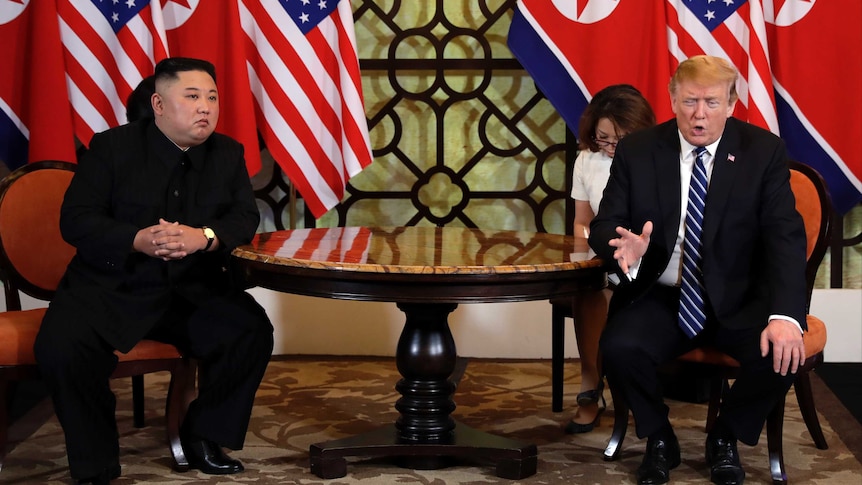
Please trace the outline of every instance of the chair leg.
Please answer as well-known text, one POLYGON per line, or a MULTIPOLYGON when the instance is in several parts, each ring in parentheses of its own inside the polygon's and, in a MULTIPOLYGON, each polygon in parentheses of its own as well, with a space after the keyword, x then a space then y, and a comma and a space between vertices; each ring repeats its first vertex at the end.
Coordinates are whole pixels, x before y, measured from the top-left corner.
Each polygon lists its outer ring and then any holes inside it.
POLYGON ((720 408, 721 401, 728 387, 727 379, 720 376, 713 376, 710 381, 710 394, 708 406, 708 410, 705 428, 705 432, 708 433, 712 430, 720 408))
POLYGON ((800 372, 797 377, 794 383, 794 388, 800 411, 809 432, 817 448, 823 450, 828 449, 828 445, 821 428, 816 410, 809 376, 808 372, 800 372))
POLYGON ((189 470, 189 464, 181 444, 180 435, 180 429, 188 407, 195 384, 195 365, 187 358, 183 358, 177 363, 172 371, 165 411, 167 435, 174 463, 174 469, 181 472, 189 470))
POLYGON ((783 429, 785 402, 782 398, 770 413, 767 419, 767 442, 770 470, 773 482, 775 485, 788 483, 783 458, 783 429))
POLYGON ((604 452, 603 459, 606 461, 612 461, 618 459, 620 455, 623 441, 625 437, 628 425, 629 409, 620 393, 615 391, 613 386, 609 386, 611 393, 614 409, 614 424, 612 433, 607 446, 604 452))
POLYGON ((558 304, 552 304, 552 412, 561 412, 563 408, 563 395, 564 391, 563 386, 564 377, 565 349, 565 314, 558 304))
POLYGON ((133 423, 136 428, 142 428, 145 426, 144 405, 144 375, 142 374, 132 376, 132 390, 133 412, 133 423))
POLYGON ((1 472, 4 463, 7 450, 9 419, 9 404, 10 394, 7 393, 8 383, 4 380, 0 378, 0 470, 1 472))

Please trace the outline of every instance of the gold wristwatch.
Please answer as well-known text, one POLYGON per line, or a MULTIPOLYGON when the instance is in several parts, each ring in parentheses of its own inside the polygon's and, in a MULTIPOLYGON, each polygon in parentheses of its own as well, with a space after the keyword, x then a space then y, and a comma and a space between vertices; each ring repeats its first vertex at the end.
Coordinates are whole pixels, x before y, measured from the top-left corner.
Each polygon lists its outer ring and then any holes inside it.
POLYGON ((215 234, 213 230, 207 226, 203 226, 202 229, 204 234, 207 239, 207 243, 203 250, 207 252, 212 245, 215 238, 215 234))

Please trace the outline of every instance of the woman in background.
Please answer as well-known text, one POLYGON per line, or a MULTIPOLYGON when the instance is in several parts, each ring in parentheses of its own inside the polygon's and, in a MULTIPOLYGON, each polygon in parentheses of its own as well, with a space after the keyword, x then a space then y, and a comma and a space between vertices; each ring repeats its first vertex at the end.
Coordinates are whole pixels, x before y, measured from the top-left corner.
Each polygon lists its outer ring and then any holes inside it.
MULTIPOLYGON (((574 232, 575 242, 575 252, 588 252, 589 225, 597 212, 604 188, 608 180, 610 168, 617 144, 624 136, 634 131, 655 125, 655 116, 648 102, 635 87, 627 84, 607 86, 595 95, 581 116, 578 137, 580 150, 574 164, 572 194, 575 205, 574 232)), ((572 304, 574 326, 581 364, 581 391, 577 396, 578 407, 575 415, 565 427, 566 433, 585 433, 593 430, 606 404, 602 393, 604 385, 601 372, 598 344, 607 316, 607 308, 611 289, 574 297, 572 304)), ((609 278, 611 288, 616 282, 612 274, 609 278)))

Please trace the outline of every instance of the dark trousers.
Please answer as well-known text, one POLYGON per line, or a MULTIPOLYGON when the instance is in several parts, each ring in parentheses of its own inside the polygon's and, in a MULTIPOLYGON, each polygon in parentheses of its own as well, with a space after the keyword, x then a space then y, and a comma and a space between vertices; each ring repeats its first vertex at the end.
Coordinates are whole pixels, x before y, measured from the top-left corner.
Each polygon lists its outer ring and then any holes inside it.
POLYGON ((661 392, 657 370, 659 366, 698 346, 709 345, 735 358, 740 364, 740 374, 722 402, 719 414, 723 424, 727 425, 741 442, 751 445, 756 444, 769 413, 785 395, 795 379, 795 373, 784 376, 774 372, 771 353, 762 358, 759 345, 762 326, 740 329, 723 328, 709 316, 705 329, 694 339, 689 339, 678 326, 679 289, 655 285, 647 294, 611 314, 600 341, 603 364, 609 384, 621 392, 628 403, 635 421, 637 437, 647 437, 669 425, 668 410, 661 392))
MULTIPOLYGON (((198 397, 191 403, 184 426, 196 435, 232 449, 242 449, 252 409, 254 397, 272 353, 273 345, 273 329, 263 309, 247 293, 239 292, 226 297, 214 298, 198 308, 181 299, 175 299, 166 315, 146 337, 174 344, 187 355, 198 360, 198 397)), ((56 414, 64 430, 71 475, 76 479, 96 475, 106 468, 119 464, 119 448, 115 412, 116 399, 109 385, 109 378, 118 361, 112 347, 86 323, 87 316, 72 314, 53 306, 46 315, 35 344, 36 357, 43 377, 51 394, 56 414)))

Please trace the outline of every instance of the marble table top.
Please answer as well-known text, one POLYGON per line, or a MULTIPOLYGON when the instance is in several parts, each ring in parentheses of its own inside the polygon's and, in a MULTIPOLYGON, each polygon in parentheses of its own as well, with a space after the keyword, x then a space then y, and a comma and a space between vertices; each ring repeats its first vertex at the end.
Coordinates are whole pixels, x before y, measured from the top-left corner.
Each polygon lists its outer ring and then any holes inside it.
POLYGON ((235 258, 269 264, 319 270, 376 273, 433 274, 495 274, 556 272, 599 267, 602 263, 597 259, 592 259, 585 247, 575 248, 575 238, 557 234, 455 227, 344 227, 286 230, 257 234, 250 244, 238 247, 232 252, 235 258))

